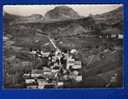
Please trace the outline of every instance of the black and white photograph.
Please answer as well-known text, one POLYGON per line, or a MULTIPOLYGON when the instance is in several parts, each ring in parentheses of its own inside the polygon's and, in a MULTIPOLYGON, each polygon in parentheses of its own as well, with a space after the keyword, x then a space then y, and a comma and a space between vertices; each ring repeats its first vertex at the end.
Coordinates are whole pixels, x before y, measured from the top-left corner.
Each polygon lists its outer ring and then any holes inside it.
POLYGON ((124 36, 123 34, 124 30, 124 26, 123 4, 51 4, 49 5, 4 5, 3 10, 3 88, 8 89, 12 88, 15 89, 58 89, 81 88, 123 88, 123 42, 124 36))

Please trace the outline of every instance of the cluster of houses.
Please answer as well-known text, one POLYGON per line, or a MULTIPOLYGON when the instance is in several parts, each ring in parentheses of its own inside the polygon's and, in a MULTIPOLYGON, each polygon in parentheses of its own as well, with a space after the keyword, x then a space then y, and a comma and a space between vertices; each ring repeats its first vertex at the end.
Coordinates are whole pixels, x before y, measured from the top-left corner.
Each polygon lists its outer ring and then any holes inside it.
POLYGON ((53 45, 55 47, 56 51, 54 51, 47 53, 38 50, 34 51, 31 51, 32 54, 35 55, 35 58, 40 58, 40 59, 45 57, 46 59, 47 57, 47 62, 46 66, 42 65, 41 69, 34 68, 33 67, 29 73, 24 73, 23 77, 24 77, 26 87, 29 88, 40 88, 55 87, 63 87, 63 84, 66 82, 70 82, 68 83, 75 82, 82 82, 82 74, 81 69, 82 71, 82 66, 81 61, 77 58, 76 60, 75 56, 77 56, 78 52, 76 49, 73 49, 67 52, 64 52, 60 51, 52 40, 51 38, 50 41, 53 45))

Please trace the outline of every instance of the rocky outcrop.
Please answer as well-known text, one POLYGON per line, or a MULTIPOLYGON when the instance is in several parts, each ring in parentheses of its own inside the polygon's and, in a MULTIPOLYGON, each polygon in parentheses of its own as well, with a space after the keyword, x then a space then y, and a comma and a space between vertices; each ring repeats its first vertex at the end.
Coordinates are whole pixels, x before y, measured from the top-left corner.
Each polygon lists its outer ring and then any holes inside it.
POLYGON ((53 9, 49 11, 45 14, 45 20, 61 20, 68 19, 79 18, 80 17, 77 12, 76 13, 73 9, 66 6, 60 6, 56 7, 53 9))

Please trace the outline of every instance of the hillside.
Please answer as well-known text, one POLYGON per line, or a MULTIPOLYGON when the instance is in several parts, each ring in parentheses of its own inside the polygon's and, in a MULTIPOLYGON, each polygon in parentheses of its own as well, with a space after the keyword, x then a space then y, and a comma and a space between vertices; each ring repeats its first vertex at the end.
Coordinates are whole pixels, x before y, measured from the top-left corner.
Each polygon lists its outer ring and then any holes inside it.
MULTIPOLYGON (((123 19, 124 21, 123 17, 124 15, 123 11, 123 7, 120 7, 112 11, 99 15, 94 16, 95 20, 100 23, 103 23, 107 25, 111 25, 118 24, 123 25, 123 19)), ((121 26, 120 28, 122 28, 121 26)))

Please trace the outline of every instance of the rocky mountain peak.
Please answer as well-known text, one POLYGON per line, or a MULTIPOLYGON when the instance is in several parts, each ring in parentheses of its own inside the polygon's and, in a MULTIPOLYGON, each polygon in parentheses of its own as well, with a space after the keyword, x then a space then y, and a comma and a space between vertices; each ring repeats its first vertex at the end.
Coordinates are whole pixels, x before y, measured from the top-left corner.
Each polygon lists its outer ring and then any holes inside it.
POLYGON ((45 14, 45 19, 52 20, 59 20, 68 19, 79 18, 80 17, 76 11, 75 11, 71 8, 67 6, 59 6, 57 7, 56 7, 53 9, 49 11, 45 14))

